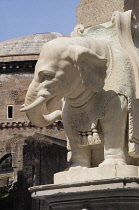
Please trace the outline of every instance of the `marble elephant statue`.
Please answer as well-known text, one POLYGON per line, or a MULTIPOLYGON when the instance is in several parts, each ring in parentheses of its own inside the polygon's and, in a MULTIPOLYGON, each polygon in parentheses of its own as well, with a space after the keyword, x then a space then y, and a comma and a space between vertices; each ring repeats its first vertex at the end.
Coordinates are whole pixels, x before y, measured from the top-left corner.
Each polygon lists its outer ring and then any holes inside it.
POLYGON ((128 111, 128 100, 126 96, 111 89, 107 90, 102 87, 105 87, 111 70, 110 65, 110 50, 108 44, 103 41, 91 38, 75 37, 71 38, 63 37, 51 41, 45 44, 42 49, 37 64, 36 63, 34 78, 28 89, 25 100, 24 107, 20 110, 26 112, 28 119, 35 125, 41 127, 47 126, 53 123, 54 121, 62 118, 65 131, 68 137, 72 154, 72 162, 71 167, 92 167, 91 152, 91 148, 93 145, 100 144, 104 141, 104 161, 99 165, 122 165, 126 164, 125 151, 126 135, 128 111), (42 106, 44 103, 49 111, 62 97, 64 99, 62 111, 57 110, 47 115, 43 115, 41 111, 42 106), (100 134, 100 129, 102 132, 102 137, 100 134))

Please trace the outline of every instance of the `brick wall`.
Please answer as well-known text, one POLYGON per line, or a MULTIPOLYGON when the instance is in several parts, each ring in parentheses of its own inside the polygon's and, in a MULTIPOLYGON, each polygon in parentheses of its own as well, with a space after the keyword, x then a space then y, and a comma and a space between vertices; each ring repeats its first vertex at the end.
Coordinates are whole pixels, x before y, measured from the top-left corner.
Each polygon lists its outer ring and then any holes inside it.
MULTIPOLYGON (((61 140, 39 134, 34 134, 36 135, 26 137, 19 136, 14 139, 8 140, 3 141, 0 150, 1 152, 3 147, 3 153, 0 153, 3 157, 7 153, 12 153, 12 159, 13 173, 8 175, 11 176, 9 186, 11 188, 10 193, 13 205, 13 209, 24 210, 35 210, 39 209, 40 210, 45 208, 49 209, 48 205, 45 201, 39 202, 31 199, 31 195, 28 189, 29 187, 42 184, 53 184, 53 177, 54 173, 64 170, 67 166, 67 155, 66 142, 61 140)), ((3 203, 0 201, 0 205, 7 205, 3 203)), ((0 176, 4 176, 1 173, 0 176)), ((9 200, 6 201, 9 202, 9 200)))
POLYGON ((33 78, 33 74, 25 73, 18 73, 14 74, 10 73, 12 74, 1 74, 0 77, 0 110, 1 108, 0 115, 0 121, 19 121, 17 120, 23 121, 27 120, 27 119, 24 113, 21 113, 19 110, 24 102, 25 95, 27 91, 28 87, 30 83, 33 78), (13 105, 13 119, 7 119, 7 105, 13 105))

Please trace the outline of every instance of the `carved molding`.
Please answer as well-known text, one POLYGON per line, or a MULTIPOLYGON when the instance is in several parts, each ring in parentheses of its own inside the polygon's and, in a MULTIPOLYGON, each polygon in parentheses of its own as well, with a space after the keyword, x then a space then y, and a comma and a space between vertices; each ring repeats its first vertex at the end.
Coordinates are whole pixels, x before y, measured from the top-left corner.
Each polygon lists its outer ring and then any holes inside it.
MULTIPOLYGON (((36 128, 38 127, 34 125, 29 121, 8 121, 4 122, 0 122, 0 127, 1 131, 3 129, 14 128, 29 127, 36 127, 36 128)), ((45 128, 52 128, 57 127, 55 128, 63 129, 63 125, 62 121, 59 121, 55 122, 51 125, 45 128)))

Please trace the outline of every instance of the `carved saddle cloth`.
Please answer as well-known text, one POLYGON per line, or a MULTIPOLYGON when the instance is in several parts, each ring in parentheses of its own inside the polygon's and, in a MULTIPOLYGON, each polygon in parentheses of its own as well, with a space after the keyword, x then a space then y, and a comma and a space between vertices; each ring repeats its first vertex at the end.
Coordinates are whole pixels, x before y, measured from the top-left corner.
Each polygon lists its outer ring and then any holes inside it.
POLYGON ((102 40, 108 44, 110 53, 110 63, 108 71, 108 74, 103 91, 98 93, 86 104, 87 108, 85 106, 79 109, 72 110, 74 114, 71 116, 77 116, 71 120, 75 126, 77 130, 84 131, 88 131, 93 128, 97 126, 98 119, 102 119, 105 114, 105 108, 111 99, 118 94, 124 95, 128 101, 128 112, 129 110, 128 119, 128 128, 129 150, 129 155, 135 157, 139 157, 139 56, 136 48, 133 42, 131 30, 132 19, 133 19, 132 11, 128 11, 124 13, 115 12, 112 17, 112 25, 109 27, 100 26, 90 28, 87 32, 82 35, 85 37, 90 37, 102 40))

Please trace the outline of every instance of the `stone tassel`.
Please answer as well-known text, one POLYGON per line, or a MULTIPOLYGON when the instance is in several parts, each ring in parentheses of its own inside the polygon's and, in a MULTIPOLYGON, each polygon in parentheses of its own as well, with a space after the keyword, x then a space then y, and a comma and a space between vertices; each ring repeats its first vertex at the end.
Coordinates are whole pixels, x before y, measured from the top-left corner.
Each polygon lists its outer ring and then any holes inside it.
POLYGON ((97 129, 93 129, 92 131, 93 135, 93 141, 94 143, 92 144, 101 144, 101 141, 99 136, 98 133, 97 129))
POLYGON ((92 135, 90 133, 88 136, 88 145, 93 145, 94 144, 94 140, 92 135))

